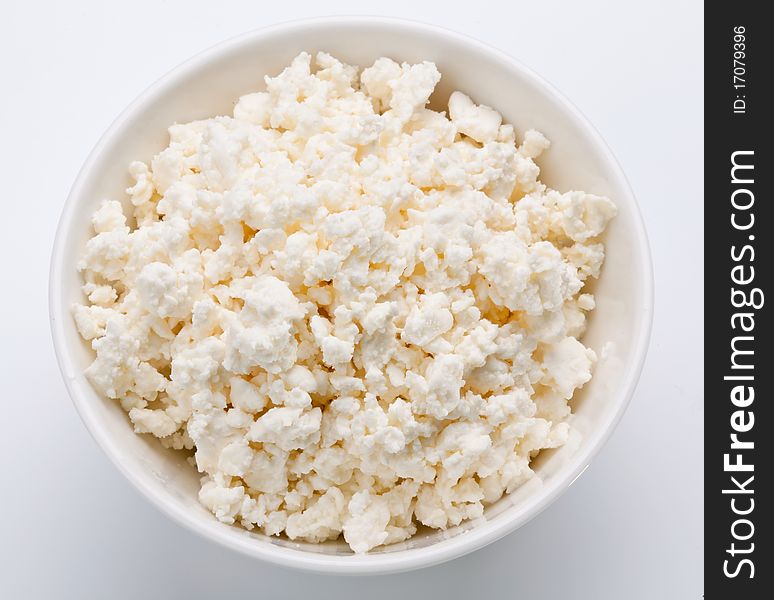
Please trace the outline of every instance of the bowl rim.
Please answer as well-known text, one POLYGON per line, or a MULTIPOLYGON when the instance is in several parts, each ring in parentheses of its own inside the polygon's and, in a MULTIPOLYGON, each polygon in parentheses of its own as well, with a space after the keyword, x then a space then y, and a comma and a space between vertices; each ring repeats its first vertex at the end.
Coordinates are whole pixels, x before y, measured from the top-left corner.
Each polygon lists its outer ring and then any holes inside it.
POLYGON ((631 401, 642 371, 650 341, 654 308, 654 281, 652 257, 641 211, 630 184, 619 163, 598 131, 575 105, 550 83, 514 57, 472 37, 443 27, 415 20, 391 17, 346 15, 297 19, 254 29, 223 41, 200 52, 168 71, 144 90, 117 116, 93 147, 78 173, 62 209, 53 246, 49 274, 49 319, 57 362, 71 400, 90 434, 114 465, 148 500, 173 521, 207 539, 245 555, 284 567, 334 574, 381 574, 412 570, 440 563, 464 555, 499 539, 528 522, 549 506, 577 480, 610 437, 631 401), (217 56, 230 53, 260 37, 297 32, 304 29, 341 25, 384 26, 408 30, 416 34, 444 37, 508 64, 544 92, 557 100, 583 131, 584 135, 603 155, 631 207, 635 226, 632 237, 642 262, 643 309, 637 315, 637 337, 627 375, 613 398, 618 405, 606 427, 594 433, 595 439, 584 455, 573 458, 549 488, 530 505, 506 519, 507 509, 494 525, 489 522, 427 547, 396 552, 356 555, 326 555, 273 545, 252 543, 248 536, 226 536, 221 523, 206 524, 178 510, 146 484, 144 478, 132 472, 122 463, 121 454, 75 386, 74 368, 68 354, 64 320, 69 313, 62 294, 64 248, 75 219, 78 205, 87 177, 104 148, 135 112, 161 93, 197 71, 217 56))

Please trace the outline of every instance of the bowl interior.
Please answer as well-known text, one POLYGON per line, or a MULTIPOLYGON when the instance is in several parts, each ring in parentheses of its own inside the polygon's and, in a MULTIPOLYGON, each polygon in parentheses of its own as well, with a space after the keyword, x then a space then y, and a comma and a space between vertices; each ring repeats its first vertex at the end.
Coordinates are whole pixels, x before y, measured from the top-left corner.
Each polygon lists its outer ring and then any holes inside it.
POLYGON ((68 307, 83 300, 76 264, 90 233, 90 216, 102 198, 125 199, 124 189, 130 184, 126 167, 132 159, 148 160, 167 144, 166 128, 173 123, 230 113, 236 100, 241 94, 264 89, 263 75, 279 73, 298 52, 324 50, 349 63, 366 66, 382 55, 401 61, 434 60, 443 76, 431 102, 442 110, 451 91, 459 89, 500 111, 520 134, 532 127, 544 132, 553 145, 539 161, 545 182, 558 190, 579 189, 612 197, 620 212, 606 233, 607 257, 602 276, 595 286, 597 305, 584 340, 600 357, 593 380, 576 396, 572 441, 559 450, 543 453, 535 460, 536 478, 488 508, 483 518, 445 531, 422 531, 410 540, 348 559, 362 565, 416 554, 420 549, 452 543, 462 531, 477 532, 488 542, 532 516, 576 476, 619 417, 638 374, 650 310, 649 267, 644 236, 636 204, 617 165, 584 120, 543 82, 501 55, 464 38, 425 26, 374 20, 343 20, 294 24, 244 36, 197 57, 155 85, 119 118, 85 165, 63 215, 52 267, 52 320, 62 369, 78 408, 94 436, 128 477, 169 514, 214 538, 251 554, 285 556, 288 563, 295 560, 291 555, 315 556, 306 566, 315 569, 351 553, 344 543, 309 544, 292 542, 220 524, 198 502, 199 476, 180 454, 164 450, 152 437, 135 435, 121 406, 97 395, 82 374, 92 359, 92 349, 78 337, 68 307))

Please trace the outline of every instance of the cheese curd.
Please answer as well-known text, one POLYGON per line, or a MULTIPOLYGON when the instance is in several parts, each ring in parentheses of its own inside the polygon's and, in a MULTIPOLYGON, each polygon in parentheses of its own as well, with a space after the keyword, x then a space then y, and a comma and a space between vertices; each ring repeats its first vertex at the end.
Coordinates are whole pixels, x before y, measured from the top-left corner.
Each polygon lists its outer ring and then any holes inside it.
POLYGON ((202 476, 200 500, 222 522, 317 543, 342 536, 355 553, 409 538, 420 525, 443 529, 482 515, 484 508, 531 477, 530 460, 542 449, 560 446, 568 436, 569 399, 590 379, 596 355, 579 341, 594 300, 583 285, 599 274, 605 253, 599 237, 616 211, 609 199, 578 191, 558 192, 542 184, 535 160, 550 144, 535 130, 519 136, 497 111, 455 91, 448 100, 448 115, 426 108, 440 75, 434 63, 399 64, 385 57, 361 71, 326 54, 301 54, 277 77, 265 77, 266 90, 241 97, 230 116, 172 125, 169 145, 148 164, 133 162, 128 201, 106 200, 92 217, 93 232, 79 265, 86 302, 73 308, 75 323, 96 354, 87 374, 97 391, 120 402, 138 433, 153 434, 166 447, 190 451, 202 476))

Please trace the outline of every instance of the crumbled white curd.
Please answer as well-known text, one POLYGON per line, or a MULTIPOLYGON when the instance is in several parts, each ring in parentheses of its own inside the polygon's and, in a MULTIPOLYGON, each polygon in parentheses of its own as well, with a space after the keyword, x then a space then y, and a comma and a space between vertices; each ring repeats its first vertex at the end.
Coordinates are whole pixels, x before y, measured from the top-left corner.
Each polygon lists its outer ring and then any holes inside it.
POLYGON ((170 144, 148 164, 132 162, 129 211, 118 200, 105 201, 92 218, 94 232, 79 264, 88 301, 73 308, 77 327, 97 355, 86 373, 99 392, 122 403, 137 433, 152 433, 167 447, 191 450, 202 477, 200 499, 221 521, 316 543, 342 536, 356 553, 409 538, 419 524, 442 529, 482 515, 483 508, 531 477, 530 460, 542 449, 563 445, 568 433, 569 398, 590 379, 596 354, 579 341, 595 299, 583 290, 585 280, 598 276, 605 253, 599 237, 616 210, 611 200, 577 191, 559 193, 541 184, 535 160, 550 144, 538 131, 528 131, 519 139, 496 111, 456 91, 449 99, 448 115, 425 108, 441 76, 433 63, 399 64, 383 57, 361 72, 327 54, 301 54, 279 76, 266 78, 266 91, 240 97, 233 114, 170 127, 170 144))

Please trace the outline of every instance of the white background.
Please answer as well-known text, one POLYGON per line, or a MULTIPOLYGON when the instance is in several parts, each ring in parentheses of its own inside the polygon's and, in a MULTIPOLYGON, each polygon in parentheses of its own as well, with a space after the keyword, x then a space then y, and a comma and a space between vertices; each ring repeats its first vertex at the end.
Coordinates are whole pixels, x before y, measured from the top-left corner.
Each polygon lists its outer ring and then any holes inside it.
POLYGON ((0 205, 0 371, 0 595, 4 598, 369 598, 467 598, 698 599, 702 593, 703 445, 703 7, 699 1, 494 2, 489 0, 461 3, 398 0, 377 5, 351 1, 165 0, 39 2, 4 0, 0 22, 0 205), (167 520, 124 480, 92 441, 68 399, 55 362, 47 321, 48 260, 59 212, 83 159, 114 117, 150 83, 194 53, 244 31, 285 20, 325 14, 380 14, 418 19, 467 33, 514 55, 560 88, 597 126, 621 162, 641 203, 654 255, 657 295, 653 340, 639 388, 618 430, 589 469, 556 503, 520 530, 476 553, 440 566, 406 574, 369 578, 344 578, 295 573, 257 562, 210 544, 167 520))

